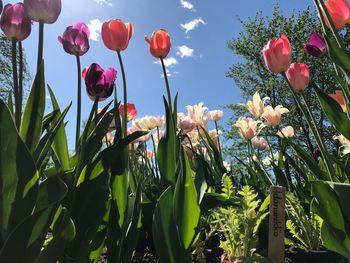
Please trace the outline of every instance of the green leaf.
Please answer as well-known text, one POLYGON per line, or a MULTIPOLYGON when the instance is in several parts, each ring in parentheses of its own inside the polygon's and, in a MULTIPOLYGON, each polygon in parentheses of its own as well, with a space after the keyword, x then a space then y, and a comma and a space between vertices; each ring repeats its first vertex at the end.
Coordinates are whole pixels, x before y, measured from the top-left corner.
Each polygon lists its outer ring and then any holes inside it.
POLYGON ((166 112, 166 135, 160 141, 158 145, 157 158, 161 175, 162 186, 166 186, 173 185, 176 183, 176 171, 178 163, 179 147, 179 142, 176 136, 176 132, 174 123, 172 115, 170 111, 167 102, 163 96, 166 112))
POLYGON ((176 223, 178 227, 178 231, 183 247, 187 250, 189 250, 198 232, 198 226, 200 214, 200 209, 196 199, 198 199, 196 189, 192 177, 192 172, 188 158, 183 149, 182 151, 182 171, 178 177, 177 182, 175 187, 174 198, 174 214, 176 223))
POLYGON ((41 69, 37 72, 24 109, 22 120, 20 128, 20 135, 30 151, 33 153, 39 143, 41 137, 42 131, 45 108, 46 99, 45 90, 44 67, 42 62, 41 69))
POLYGON ((5 103, 1 99, 0 102, 0 133, 0 190, 2 198, 0 200, 0 231, 2 239, 6 239, 13 229, 32 213, 33 209, 35 206, 38 188, 38 181, 39 177, 35 165, 34 161, 17 132, 12 116, 5 103))
POLYGON ((173 200, 174 196, 173 191, 170 185, 162 194, 159 199, 155 208, 152 227, 153 237, 154 243, 160 263, 175 263, 182 262, 184 263, 191 262, 191 254, 181 246, 174 218, 174 211, 173 200))
MULTIPOLYGON (((53 145, 52 143, 52 148, 57 158, 60 163, 63 170, 64 171, 66 171, 70 169, 69 156, 68 145, 64 122, 59 127, 56 135, 54 138, 53 145)), ((58 103, 54 94, 49 85, 48 87, 49 93, 51 98, 52 106, 54 110, 59 112, 60 114, 60 109, 58 103)))

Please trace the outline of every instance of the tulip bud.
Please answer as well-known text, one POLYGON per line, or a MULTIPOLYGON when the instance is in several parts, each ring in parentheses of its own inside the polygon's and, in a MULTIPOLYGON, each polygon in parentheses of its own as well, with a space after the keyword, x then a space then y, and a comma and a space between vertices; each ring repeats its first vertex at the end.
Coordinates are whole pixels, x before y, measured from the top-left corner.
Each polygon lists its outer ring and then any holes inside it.
POLYGON ((24 0, 24 4, 26 13, 29 18, 37 22, 42 22, 48 24, 52 24, 56 22, 61 12, 61 0, 24 0))
POLYGON ((284 35, 283 35, 279 38, 275 39, 271 39, 263 49, 263 55, 267 68, 274 73, 281 73, 286 71, 289 67, 291 63, 291 56, 292 58, 291 50, 291 46, 288 38, 284 35))
POLYGON ((1 17, 0 25, 2 30, 5 34, 7 38, 11 40, 22 41, 30 35, 31 31, 31 21, 25 16, 24 7, 22 3, 18 3, 13 5, 8 3, 4 8, 3 13, 1 17))
POLYGON ((169 35, 166 30, 162 29, 158 30, 152 34, 151 38, 145 37, 146 42, 149 44, 149 48, 152 55, 157 58, 166 58, 170 50, 171 44, 171 40, 169 35))
MULTIPOLYGON (((347 0, 325 0, 325 5, 327 9, 333 23, 335 27, 339 30, 345 27, 350 21, 350 8, 349 4, 347 0)), ((325 19, 327 25, 329 26, 325 14, 322 15, 325 19)))
POLYGON ((85 54, 89 49, 89 38, 90 32, 88 26, 84 23, 77 23, 72 26, 67 27, 62 37, 60 36, 58 37, 58 41, 62 44, 65 51, 69 54, 77 56, 81 56, 85 54))
POLYGON ((319 57, 325 54, 327 50, 327 46, 325 41, 323 37, 319 34, 317 33, 311 33, 309 37, 309 42, 303 44, 304 51, 308 54, 315 57, 319 57))
POLYGON ((87 72, 86 71, 85 81, 87 92, 89 97, 94 101, 97 96, 99 99, 99 101, 102 101, 109 97, 113 92, 113 89, 116 78, 117 72, 114 68, 110 68, 105 71, 97 64, 93 63, 89 68, 87 72))
POLYGON ((114 19, 116 20, 111 20, 104 23, 103 22, 102 29, 102 39, 106 47, 112 50, 117 51, 121 51, 126 49, 133 34, 133 24, 131 23, 124 23, 122 20, 118 19, 114 19))
POLYGON ((268 142, 263 138, 262 137, 258 138, 259 137, 255 137, 251 139, 252 144, 254 147, 255 148, 262 151, 266 149, 268 149, 269 145, 268 147, 268 142))
POLYGON ((310 79, 309 69, 307 65, 304 63, 292 63, 289 68, 286 72, 286 76, 290 84, 295 92, 298 92, 303 91, 308 87, 310 79))
POLYGON ((281 130, 277 132, 277 136, 279 136, 281 138, 290 138, 294 137, 295 134, 294 129, 292 126, 287 126, 281 129, 281 130))

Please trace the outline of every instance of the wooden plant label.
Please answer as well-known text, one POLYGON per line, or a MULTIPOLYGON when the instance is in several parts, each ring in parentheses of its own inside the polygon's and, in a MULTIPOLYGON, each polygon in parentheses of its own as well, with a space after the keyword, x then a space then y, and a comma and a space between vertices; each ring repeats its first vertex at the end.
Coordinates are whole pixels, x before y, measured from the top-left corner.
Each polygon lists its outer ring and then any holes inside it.
POLYGON ((269 219, 269 235, 268 252, 268 256, 269 260, 273 263, 284 263, 284 252, 285 248, 284 244, 285 230, 285 210, 286 194, 286 190, 284 187, 274 186, 270 186, 270 201, 269 212, 270 210, 269 219))

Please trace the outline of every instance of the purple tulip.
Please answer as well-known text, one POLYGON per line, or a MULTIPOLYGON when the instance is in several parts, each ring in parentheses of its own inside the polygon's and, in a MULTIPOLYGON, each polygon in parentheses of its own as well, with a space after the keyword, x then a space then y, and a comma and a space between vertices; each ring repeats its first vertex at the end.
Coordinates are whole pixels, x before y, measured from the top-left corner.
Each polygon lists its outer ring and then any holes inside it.
POLYGON ((25 10, 28 17, 32 20, 49 24, 56 22, 61 12, 61 0, 24 0, 25 10))
POLYGON ((309 42, 304 44, 303 45, 304 51, 310 55, 315 57, 319 57, 326 53, 327 49, 327 47, 326 43, 324 39, 320 34, 316 33, 311 33, 309 37, 309 42))
POLYGON ((81 56, 85 54, 89 49, 89 38, 90 32, 88 26, 84 23, 77 23, 72 26, 67 27, 62 37, 60 36, 58 37, 58 41, 62 44, 64 49, 67 53, 72 55, 81 56))
POLYGON ((25 16, 24 7, 23 3, 18 3, 13 5, 8 3, 4 8, 1 18, 0 23, 0 27, 7 37, 7 38, 11 40, 22 41, 30 35, 31 31, 31 21, 25 16))
POLYGON ((85 75, 85 81, 87 92, 89 97, 93 100, 98 96, 100 102, 108 98, 113 93, 113 89, 114 85, 117 75, 117 71, 113 68, 108 68, 105 72, 97 63, 93 63, 88 69, 85 75))

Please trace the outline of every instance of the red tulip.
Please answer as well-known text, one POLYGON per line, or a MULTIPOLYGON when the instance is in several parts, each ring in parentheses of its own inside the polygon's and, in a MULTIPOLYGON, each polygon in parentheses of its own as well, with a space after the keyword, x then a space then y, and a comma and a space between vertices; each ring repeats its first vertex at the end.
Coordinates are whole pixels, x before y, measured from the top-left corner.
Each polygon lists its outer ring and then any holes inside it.
POLYGON ((263 55, 265 62, 265 63, 269 70, 275 73, 281 73, 286 71, 289 67, 291 63, 291 59, 292 55, 291 50, 291 46, 289 40, 286 35, 283 35, 279 38, 275 39, 271 39, 263 49, 263 55))
POLYGON ((152 34, 151 38, 145 37, 146 42, 149 44, 149 48, 152 55, 157 58, 166 58, 170 50, 171 44, 171 40, 169 35, 167 31, 163 29, 158 30, 152 34))
POLYGON ((335 93, 331 94, 329 94, 330 97, 338 103, 344 112, 347 112, 347 108, 343 93, 341 90, 336 90, 335 93))
POLYGON ((1 17, 0 25, 3 32, 4 32, 8 39, 13 40, 22 41, 30 35, 31 31, 31 22, 25 15, 24 11, 24 7, 22 3, 18 3, 13 5, 8 3, 4 8, 3 13, 1 17))
MULTIPOLYGON (((327 0, 326 2, 325 0, 325 5, 332 20, 334 25, 338 30, 344 28, 350 21, 350 7, 347 0, 327 0)), ((325 13, 324 15, 324 19, 325 17, 325 13)))
POLYGON ((102 38, 105 45, 108 48, 115 51, 120 51, 124 50, 128 47, 129 41, 133 34, 133 27, 132 23, 124 23, 122 20, 118 19, 114 19, 116 20, 111 20, 104 23, 103 22, 102 29, 102 38))
MULTIPOLYGON (((127 103, 127 120, 128 122, 132 120, 136 117, 137 113, 138 113, 136 108, 134 104, 130 103, 127 103)), ((119 108, 119 112, 122 117, 124 110, 124 104, 120 104, 119 108)))
POLYGON ((43 22, 49 24, 56 22, 61 12, 61 0, 24 0, 24 4, 26 13, 30 19, 35 21, 38 22, 43 22))
POLYGON ((286 72, 286 76, 294 91, 297 92, 303 91, 308 87, 310 79, 309 69, 307 65, 304 63, 292 63, 289 68, 286 72))

